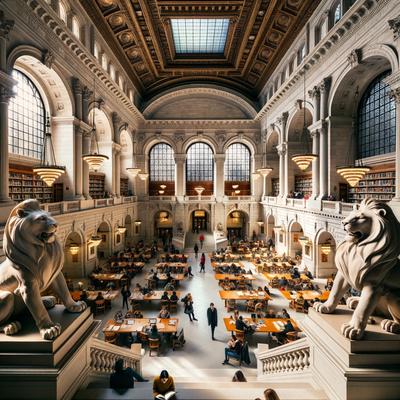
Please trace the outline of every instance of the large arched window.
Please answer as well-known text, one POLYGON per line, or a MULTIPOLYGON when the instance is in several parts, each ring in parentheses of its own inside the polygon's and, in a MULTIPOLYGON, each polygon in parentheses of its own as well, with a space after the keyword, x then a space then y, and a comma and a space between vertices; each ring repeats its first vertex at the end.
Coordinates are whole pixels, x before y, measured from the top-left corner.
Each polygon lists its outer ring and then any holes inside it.
POLYGON ((198 186, 204 187, 203 195, 213 195, 214 162, 212 149, 205 143, 199 142, 193 144, 188 148, 186 164, 186 193, 189 195, 198 195, 194 188, 198 186))
POLYGON ((232 143, 227 149, 226 153, 224 177, 225 183, 225 195, 250 195, 250 169, 251 159, 248 147, 240 143, 232 143))
POLYGON ((174 152, 170 145, 163 143, 159 143, 152 147, 149 154, 149 170, 150 174, 149 179, 149 194, 153 196, 162 195, 173 196, 175 193, 175 167, 174 152))
POLYGON ((39 92, 33 82, 24 74, 14 68, 12 75, 17 82, 15 90, 16 96, 10 99, 9 112, 9 149, 10 153, 36 158, 40 160, 42 150, 45 131, 45 121, 46 115, 44 104, 39 92))
POLYGON ((396 133, 396 118, 395 101, 389 96, 390 88, 383 80, 390 74, 389 70, 376 78, 372 81, 364 93, 359 104, 357 123, 358 158, 363 158, 393 152, 395 151, 396 133))

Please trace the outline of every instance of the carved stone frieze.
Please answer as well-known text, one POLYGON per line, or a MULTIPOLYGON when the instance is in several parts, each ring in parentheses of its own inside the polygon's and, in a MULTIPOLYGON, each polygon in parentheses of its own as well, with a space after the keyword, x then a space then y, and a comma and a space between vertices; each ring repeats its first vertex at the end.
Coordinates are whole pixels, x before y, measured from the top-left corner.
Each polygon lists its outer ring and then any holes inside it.
POLYGON ((400 15, 395 18, 388 21, 389 26, 390 28, 393 32, 394 40, 396 40, 400 38, 400 15))

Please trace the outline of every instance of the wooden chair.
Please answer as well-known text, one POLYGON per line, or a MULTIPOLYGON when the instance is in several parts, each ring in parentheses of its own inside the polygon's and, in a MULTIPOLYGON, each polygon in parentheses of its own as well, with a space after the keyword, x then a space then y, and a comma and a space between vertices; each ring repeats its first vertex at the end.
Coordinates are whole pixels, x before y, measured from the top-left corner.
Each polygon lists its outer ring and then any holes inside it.
POLYGON ((228 312, 232 311, 236 309, 236 301, 234 300, 227 300, 226 304, 227 310, 228 312))
POLYGON ((113 344, 116 344, 117 340, 117 334, 114 332, 104 332, 104 336, 105 342, 113 344))
POLYGON ((235 336, 242 341, 244 341, 245 336, 245 332, 242 330, 235 329, 235 336))
POLYGON ((304 302, 304 300, 300 299, 296 299, 294 303, 294 308, 296 312, 300 312, 305 313, 304 302))
POLYGON ((160 340, 158 339, 154 339, 150 338, 148 339, 149 343, 149 356, 152 356, 152 351, 157 351, 157 357, 159 354, 160 340))
POLYGON ((170 301, 169 306, 170 313, 171 312, 177 312, 177 306, 178 302, 176 299, 175 301, 170 301))
POLYGON ((94 314, 97 315, 100 313, 105 313, 105 309, 106 309, 105 305, 105 301, 104 299, 102 300, 96 300, 95 303, 95 310, 94 314))
POLYGON ((138 333, 137 331, 137 336, 138 340, 142 343, 143 346, 149 343, 149 338, 147 333, 139 331, 138 333))
POLYGON ((184 332, 183 328, 182 328, 178 335, 172 337, 172 347, 173 351, 178 348, 183 348, 183 347, 185 343, 184 332))

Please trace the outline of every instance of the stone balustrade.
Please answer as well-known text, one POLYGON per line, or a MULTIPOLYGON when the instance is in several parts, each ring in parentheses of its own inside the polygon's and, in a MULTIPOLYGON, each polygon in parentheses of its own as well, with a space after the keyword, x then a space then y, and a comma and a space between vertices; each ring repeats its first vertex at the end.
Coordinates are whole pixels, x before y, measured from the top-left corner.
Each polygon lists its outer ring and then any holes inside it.
POLYGON ((111 374, 114 370, 116 360, 122 358, 124 362, 125 367, 130 367, 141 375, 141 362, 142 356, 131 351, 131 350, 108 343, 96 338, 92 338, 90 348, 90 366, 94 374, 111 374))
POLYGON ((258 352, 257 355, 259 374, 266 375, 285 373, 300 372, 307 370, 310 366, 310 348, 306 337, 291 343, 276 348, 258 352))

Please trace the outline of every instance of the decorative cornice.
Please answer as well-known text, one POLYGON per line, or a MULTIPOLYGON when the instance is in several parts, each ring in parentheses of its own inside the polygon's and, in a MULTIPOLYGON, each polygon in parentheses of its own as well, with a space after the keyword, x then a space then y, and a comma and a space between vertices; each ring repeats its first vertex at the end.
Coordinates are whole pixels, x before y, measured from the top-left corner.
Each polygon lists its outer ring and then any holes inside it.
POLYGON ((351 68, 353 68, 360 64, 362 60, 362 50, 360 49, 353 49, 349 55, 348 54, 347 60, 351 68))
POLYGON ((13 20, 11 20, 5 19, 4 13, 1 9, 0 12, 0 38, 4 38, 7 39, 9 34, 15 23, 13 20))
POLYGON ((388 21, 389 26, 393 33, 394 40, 396 40, 400 38, 400 15, 395 18, 388 21))
POLYGON ((280 155, 278 156, 284 156, 286 154, 287 150, 287 143, 285 142, 281 143, 276 146, 277 153, 280 155))
POLYGON ((260 129, 260 121, 252 120, 146 120, 141 124, 140 128, 145 129, 180 129, 185 128, 186 130, 199 128, 206 129, 260 129))
POLYGON ((42 63, 48 68, 52 68, 52 66, 54 62, 55 57, 54 53, 50 50, 46 49, 42 51, 42 63))
POLYGON ((389 94, 390 98, 396 101, 397 107, 399 107, 400 105, 400 87, 399 87, 395 89, 390 91, 389 94))
POLYGON ((313 99, 319 97, 320 97, 320 91, 318 87, 319 86, 315 86, 310 90, 308 92, 309 97, 313 99))

